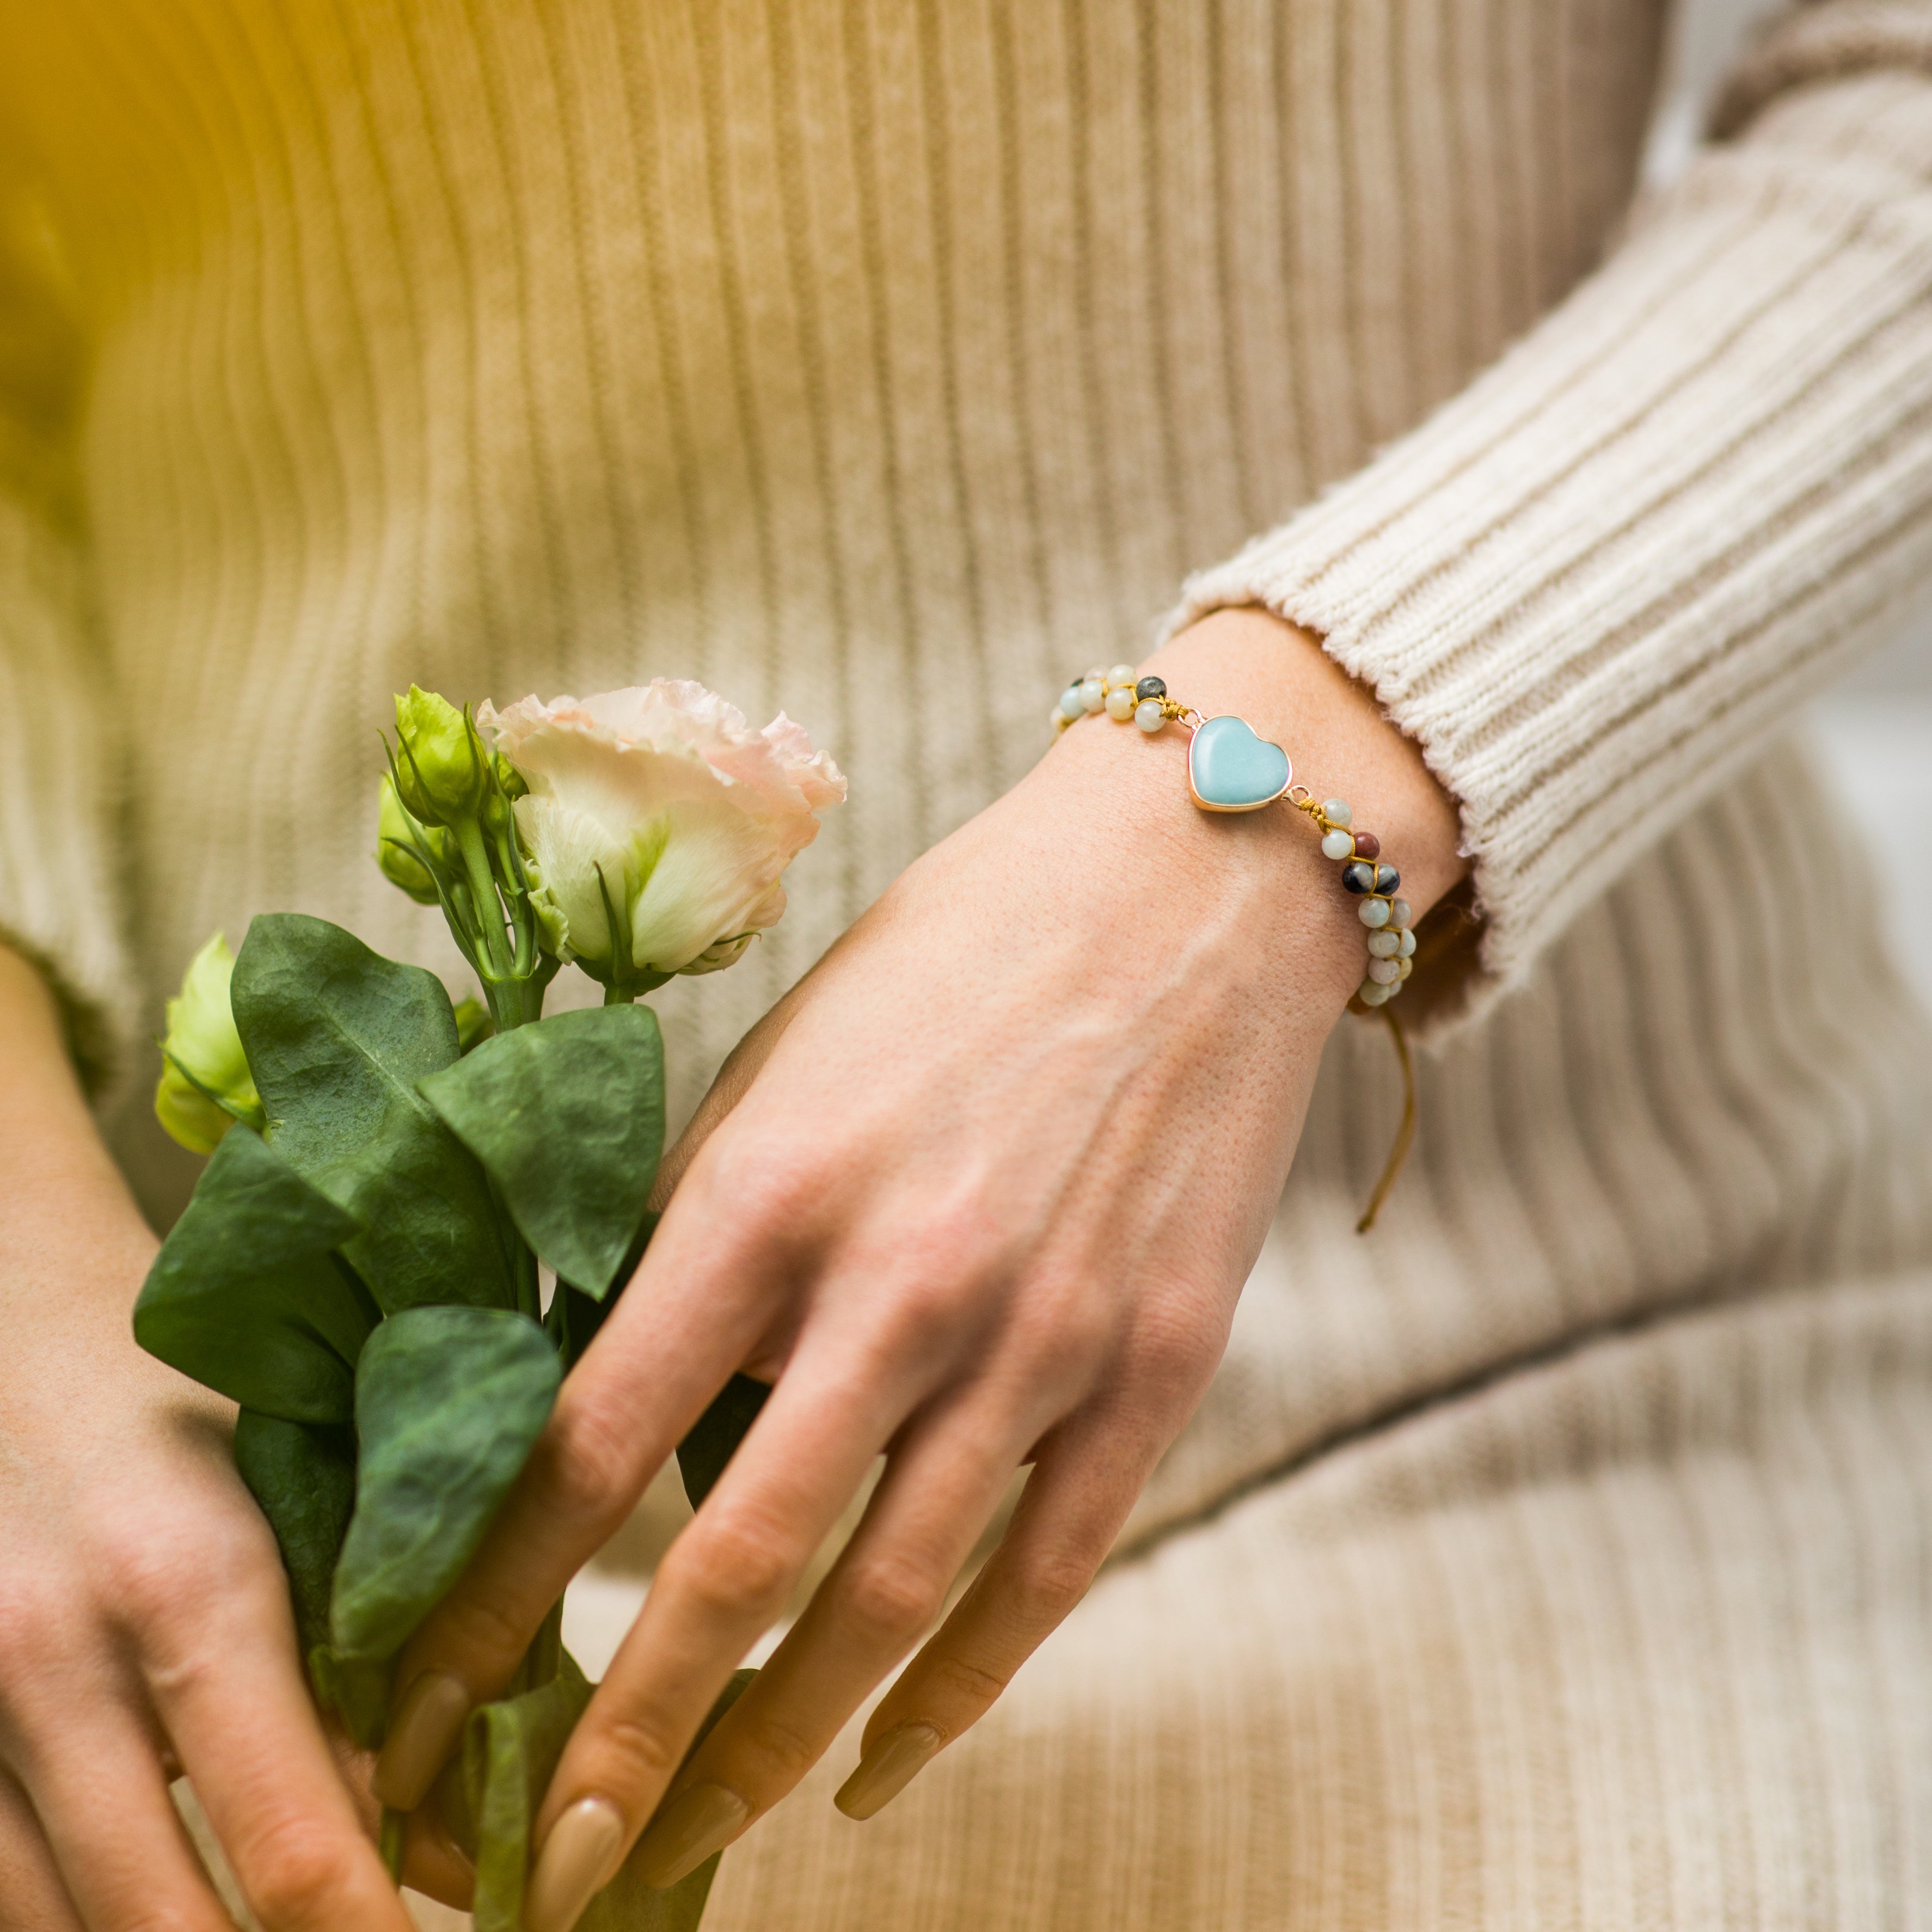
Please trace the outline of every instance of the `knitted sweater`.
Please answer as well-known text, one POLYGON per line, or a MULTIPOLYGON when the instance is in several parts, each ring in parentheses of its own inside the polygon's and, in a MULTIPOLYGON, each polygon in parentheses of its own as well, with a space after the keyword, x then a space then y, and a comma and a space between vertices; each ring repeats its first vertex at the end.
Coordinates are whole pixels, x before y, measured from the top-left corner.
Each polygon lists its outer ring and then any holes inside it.
MULTIPOLYGON (((1417 1160, 1373 1238, 1348 1232, 1396 1104, 1377 1044, 1345 1026, 1330 1052, 1287 1197, 1214 1392, 1148 1491, 1129 1550, 1242 1493, 1286 1494, 1328 1446, 1634 1321, 1932 1261, 1932 1046, 1878 950, 1884 828, 1846 825, 1775 739, 1779 725, 1932 580, 1932 0, 1821 0, 1775 26, 1732 79, 1710 146, 1667 195, 1630 210, 1664 21, 1653 0, 68 0, 0 20, 0 927, 55 980, 90 1078, 124 1066, 200 940, 262 909, 305 908, 458 977, 446 936, 372 865, 378 730, 408 682, 498 701, 680 674, 803 720, 851 775, 851 800, 794 870, 788 920, 742 965, 658 994, 682 1111, 740 1030, 914 855, 994 796, 1045 746, 1046 706, 1070 669, 1135 654, 1168 610, 1264 602, 1316 630, 1413 736, 1462 808, 1478 920, 1461 978, 1439 991, 1417 1160)), ((1072 1924, 1069 1892, 1012 1877, 1024 1820, 938 1882, 912 1809, 868 1842, 908 1858, 890 1923, 1072 1924)), ((736 1868, 748 1922, 858 1924, 865 1891, 779 1838, 736 1868)), ((1027 1677, 948 1790, 956 1844, 1016 1796, 1027 1677)), ((148 1125, 138 1092, 115 1124, 124 1162, 158 1214, 191 1178, 148 1125)), ((1790 1538, 1861 1508, 1879 1451, 1848 1436, 1790 1538)), ((1234 1906, 1152 1889, 1110 1899, 1096 1924, 1241 1923, 1234 1906)), ((1390 1682, 1475 1636, 1459 1626, 1378 1658, 1390 1682)), ((1574 1468, 1533 1406, 1513 1417, 1558 1489, 1574 1468)), ((1064 1848, 1100 1898, 1105 1863, 1076 1820, 1064 1848)), ((1139 1584, 1130 1629, 1158 1646, 1159 1588, 1139 1584)), ((1683 1345, 1693 1383, 1743 1358, 1683 1345)))

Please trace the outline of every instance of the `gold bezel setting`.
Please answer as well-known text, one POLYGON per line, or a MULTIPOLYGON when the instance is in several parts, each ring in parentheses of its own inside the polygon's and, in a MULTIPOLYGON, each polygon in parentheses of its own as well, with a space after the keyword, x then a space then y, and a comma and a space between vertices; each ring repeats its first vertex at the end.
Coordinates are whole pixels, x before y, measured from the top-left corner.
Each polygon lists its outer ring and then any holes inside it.
POLYGON ((1282 747, 1262 737, 1244 718, 1228 712, 1200 718, 1192 728, 1187 752, 1187 780, 1192 802, 1201 810, 1214 813, 1237 814, 1262 809, 1286 796, 1292 785, 1294 772, 1292 759, 1282 747), (1256 742, 1280 753, 1284 773, 1280 787, 1264 796, 1238 803, 1220 803, 1203 796, 1196 779, 1196 758, 1203 732, 1225 718, 1233 720, 1256 742))

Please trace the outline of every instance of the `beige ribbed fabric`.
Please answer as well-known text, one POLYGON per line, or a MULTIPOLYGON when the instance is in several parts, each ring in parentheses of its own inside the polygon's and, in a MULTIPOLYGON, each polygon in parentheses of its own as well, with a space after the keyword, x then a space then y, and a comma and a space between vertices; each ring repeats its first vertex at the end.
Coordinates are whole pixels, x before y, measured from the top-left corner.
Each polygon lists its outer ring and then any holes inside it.
MULTIPOLYGON (((1350 1026, 1332 1044, 1293 1177, 1213 1391, 1148 1491, 1112 1568, 986 1724, 863 1828, 825 1805, 851 1743, 727 1858, 711 1923, 731 1928, 1899 1926, 1932 1921, 1932 1032, 1879 956, 1887 887, 1775 728, 1932 575, 1932 3, 1826 0, 1774 29, 1726 96, 1721 142, 1624 231, 1664 22, 1640 0, 76 0, 0 20, 4 286, 0 536, 0 927, 56 973, 86 1064, 104 1078, 209 929, 296 905, 445 968, 447 942, 373 867, 374 732, 409 680, 498 700, 681 673, 804 720, 852 774, 853 800, 795 868, 787 922, 745 965, 658 995, 685 1108, 742 1028, 904 864, 1024 769, 1067 672, 1132 652, 1172 606, 1264 602, 1311 625, 1382 696, 1464 805, 1482 922, 1439 1000, 1416 1160, 1373 1238, 1349 1232, 1396 1106, 1384 1043, 1350 1026)), ((136 1096, 116 1139, 158 1211, 192 1178, 159 1149, 136 1096)))
MULTIPOLYGON (((1928 127, 1932 10, 1850 8, 1870 26, 1867 50, 1922 55, 1924 66, 1856 74, 1763 107, 1744 140, 1710 156, 1569 303, 1425 426, 1300 515, 1192 581, 1176 622, 1220 604, 1263 602, 1325 635, 1333 653, 1377 692, 1460 799, 1486 923, 1482 948, 1492 996, 1714 782, 1732 772, 1798 698, 1816 688, 1932 574, 1932 138, 1928 127)), ((1846 65, 1844 24, 1835 40, 1804 23, 1742 78, 1748 92, 1805 52, 1827 71, 1846 65)))

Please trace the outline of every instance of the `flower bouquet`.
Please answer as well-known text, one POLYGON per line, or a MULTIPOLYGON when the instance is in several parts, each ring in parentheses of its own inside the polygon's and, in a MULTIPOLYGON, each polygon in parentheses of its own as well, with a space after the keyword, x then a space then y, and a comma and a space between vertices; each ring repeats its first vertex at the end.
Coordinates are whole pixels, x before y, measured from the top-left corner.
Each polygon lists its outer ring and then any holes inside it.
MULTIPOLYGON (((383 1740, 397 1654, 471 1558, 545 1424, 560 1387, 635 1270, 652 1226, 646 1204, 664 1138, 662 1048, 656 1016, 633 1002, 673 976, 726 968, 784 910, 781 874, 845 789, 836 766, 783 714, 761 732, 701 686, 665 680, 593 698, 461 709, 414 688, 397 703, 398 738, 382 782, 378 863, 418 902, 438 904, 483 995, 456 1005, 431 972, 382 957, 338 926, 297 913, 259 915, 232 958, 219 934, 198 954, 170 1012, 156 1111, 176 1139, 212 1158, 139 1295, 134 1330, 148 1352, 237 1403, 236 1465, 277 1535, 314 1692, 366 1748, 383 1740), (546 987, 566 963, 603 985, 603 1006, 542 1016, 546 987)), ((552 1610, 502 1698, 476 1710, 436 1796, 453 1837, 475 1864, 478 1932, 519 1932, 532 1814, 592 1688, 560 1642, 561 1604, 552 1610)), ((592 1932, 694 1926, 716 1859, 662 1894, 621 1871, 581 1922, 592 1932)), ((680 1446, 678 1460, 695 1507, 756 1415, 764 1388, 735 1377, 680 1446)), ((385 1813, 384 1853, 400 1869, 401 1818, 385 1813)))

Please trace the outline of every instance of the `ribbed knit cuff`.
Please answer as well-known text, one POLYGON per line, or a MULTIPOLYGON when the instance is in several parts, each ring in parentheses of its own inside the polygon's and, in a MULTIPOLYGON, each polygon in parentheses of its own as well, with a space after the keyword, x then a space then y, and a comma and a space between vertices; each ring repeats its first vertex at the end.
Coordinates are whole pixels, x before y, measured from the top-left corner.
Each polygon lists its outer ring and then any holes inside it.
POLYGON ((28 958, 46 976, 62 1006, 72 1054, 89 1093, 98 1097, 126 1066, 138 1008, 122 940, 111 835, 117 790, 110 716, 86 637, 79 566, 71 548, 36 517, 0 500, 0 940, 28 958))
POLYGON ((1479 969, 1447 1010, 1468 1017, 1520 976, 1582 906, 1757 750, 1773 730, 1932 580, 1932 82, 1906 69, 1863 74, 1780 98, 1735 146, 1708 152, 1610 262, 1473 386, 1412 434, 1276 531, 1190 581, 1172 628, 1221 606, 1261 604, 1322 636, 1334 658, 1369 685, 1460 803, 1480 916, 1479 969))

